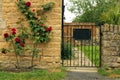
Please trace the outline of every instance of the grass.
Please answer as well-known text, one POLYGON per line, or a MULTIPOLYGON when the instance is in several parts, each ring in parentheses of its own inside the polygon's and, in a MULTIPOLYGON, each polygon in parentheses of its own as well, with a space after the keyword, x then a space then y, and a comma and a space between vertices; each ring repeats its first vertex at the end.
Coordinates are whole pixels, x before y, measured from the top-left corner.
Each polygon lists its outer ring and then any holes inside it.
POLYGON ((78 47, 80 51, 81 49, 82 53, 83 51, 86 57, 87 56, 91 61, 92 62, 97 66, 100 66, 100 47, 98 46, 81 46, 83 47, 78 47))
POLYGON ((102 75, 103 76, 109 76, 110 74, 111 73, 107 72, 107 67, 100 67, 102 68, 98 68, 98 73, 102 75))
POLYGON ((60 80, 65 78, 65 72, 64 71, 58 72, 49 72, 46 70, 33 70, 29 72, 24 72, 16 73, 10 72, 0 71, 0 80, 60 80))
POLYGON ((111 78, 120 78, 120 69, 118 69, 108 70, 107 67, 103 67, 98 69, 98 73, 103 76, 107 76, 111 78))

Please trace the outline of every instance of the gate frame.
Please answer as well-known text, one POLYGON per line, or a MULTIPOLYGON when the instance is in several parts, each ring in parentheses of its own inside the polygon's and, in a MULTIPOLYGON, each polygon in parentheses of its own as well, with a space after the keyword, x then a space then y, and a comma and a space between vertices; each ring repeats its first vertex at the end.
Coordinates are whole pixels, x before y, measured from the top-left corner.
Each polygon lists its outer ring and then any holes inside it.
MULTIPOLYGON (((102 62, 100 61, 102 61, 101 57, 102 59, 101 55, 102 57, 101 48, 102 43, 101 45, 102 40, 101 35, 102 35, 101 30, 101 26, 94 25, 94 26, 99 27, 99 47, 100 45, 99 50, 100 54, 99 58, 100 58, 99 66, 77 66, 80 67, 101 67, 102 62)), ((61 57, 64 50, 64 23, 63 21, 62 28, 62 37, 61 50, 61 57)), ((64 60, 62 58, 62 64, 64 67, 64 60)), ((67 66, 70 67, 78 67, 76 66, 67 66)), ((87 24, 85 23, 80 23, 83 24, 87 24)), ((79 22, 78 24, 80 24, 79 22)), ((92 27, 93 29, 93 26, 92 27)), ((93 32, 92 31, 92 33, 93 33, 93 32)), ((92 45, 93 47, 93 44, 92 45)))

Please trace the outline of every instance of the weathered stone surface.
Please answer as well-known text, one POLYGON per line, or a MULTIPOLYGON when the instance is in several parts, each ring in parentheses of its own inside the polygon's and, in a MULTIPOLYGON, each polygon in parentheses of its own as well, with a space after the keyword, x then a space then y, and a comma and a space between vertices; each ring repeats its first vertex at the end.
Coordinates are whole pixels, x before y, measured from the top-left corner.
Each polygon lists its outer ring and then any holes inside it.
POLYGON ((120 56, 117 60, 118 63, 120 63, 120 56))
POLYGON ((114 68, 120 68, 120 60, 119 56, 120 52, 120 40, 119 42, 120 38, 120 36, 119 29, 120 31, 120 26, 114 25, 116 26, 110 25, 106 25, 102 26, 102 34, 103 32, 102 41, 102 47, 101 45, 102 53, 102 65, 104 66, 108 66, 114 68))
MULTIPOLYGON (((32 4, 30 8, 31 11, 34 7, 34 9, 38 9, 38 6, 42 4, 44 4, 50 2, 54 2, 55 4, 55 5, 52 10, 46 13, 47 17, 47 21, 46 25, 51 26, 52 26, 52 30, 53 28, 51 35, 52 35, 51 40, 50 42, 41 44, 38 47, 43 50, 40 51, 40 56, 37 58, 35 58, 35 64, 37 64, 38 68, 42 67, 49 68, 50 66, 53 67, 51 66, 57 67, 53 65, 57 65, 60 64, 60 56, 61 48, 60 50, 61 46, 61 27, 62 29, 61 24, 62 16, 61 12, 62 14, 61 8, 62 4, 62 0, 30 0, 31 4, 32 4), (48 57, 48 56, 50 57, 44 60, 43 57, 48 57)), ((17 19, 22 16, 20 12, 20 10, 19 12, 15 3, 16 2, 18 1, 16 0, 3 0, 2 3, 2 16, 5 21, 6 21, 6 25, 12 27, 17 27, 15 28, 19 27, 19 25, 15 23, 19 20, 17 19)), ((15 56, 10 54, 6 54, 6 56, 4 55, 0 56, 0 65, 3 66, 3 65, 10 66, 12 67, 11 63, 5 61, 9 59, 12 63, 12 61, 15 62, 15 58, 14 58, 15 56), (9 57, 6 57, 7 56, 9 57)), ((0 46, 1 44, 0 48, 5 47, 7 47, 8 46, 6 42, 4 42, 4 39, 2 39, 4 31, 5 33, 7 29, 3 30, 0 30, 0 46)), ((29 61, 30 62, 31 57, 26 55, 29 53, 26 53, 24 59, 21 59, 22 61, 21 65, 24 66, 28 66, 30 65, 29 61)), ((31 41, 29 39, 27 42, 28 45, 31 45, 31 41)), ((29 28, 28 22, 23 22, 26 24, 23 26, 28 26, 29 28)))
POLYGON ((116 68, 119 68, 120 67, 120 63, 112 63, 111 62, 110 67, 116 68))
POLYGON ((15 61, 5 60, 4 61, 0 61, 0 69, 6 69, 11 68, 15 68, 15 61))

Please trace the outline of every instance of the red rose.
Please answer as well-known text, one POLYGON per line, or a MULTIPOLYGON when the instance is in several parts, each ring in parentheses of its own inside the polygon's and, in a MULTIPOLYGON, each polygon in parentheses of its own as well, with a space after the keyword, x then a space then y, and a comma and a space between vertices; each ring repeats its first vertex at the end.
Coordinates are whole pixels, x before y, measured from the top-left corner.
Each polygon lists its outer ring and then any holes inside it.
POLYGON ((27 2, 24 4, 28 7, 32 6, 31 5, 31 2, 27 2))
POLYGON ((53 30, 52 29, 51 25, 49 28, 49 31, 53 30))
POLYGON ((13 30, 12 35, 15 35, 17 33, 14 31, 13 30))
POLYGON ((25 46, 24 43, 20 43, 20 46, 23 47, 25 46))
POLYGON ((13 32, 16 32, 16 28, 11 28, 12 33, 13 32))
POLYGON ((48 27, 44 30, 47 31, 49 31, 49 33, 52 29, 52 27, 48 27))
POLYGON ((6 38, 10 35, 8 33, 4 33, 4 38, 6 38))
POLYGON ((15 38, 15 41, 18 43, 20 43, 20 38, 15 38))
POLYGON ((33 9, 33 12, 35 12, 35 9, 33 9))

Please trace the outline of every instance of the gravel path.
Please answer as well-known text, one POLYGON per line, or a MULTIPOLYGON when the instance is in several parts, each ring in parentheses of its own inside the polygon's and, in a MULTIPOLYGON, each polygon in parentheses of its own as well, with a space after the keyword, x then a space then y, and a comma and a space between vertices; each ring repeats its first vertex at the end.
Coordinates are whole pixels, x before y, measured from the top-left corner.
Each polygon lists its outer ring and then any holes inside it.
POLYGON ((111 79, 100 75, 96 72, 78 72, 68 71, 67 74, 67 76, 65 80, 120 80, 120 79, 111 79))
POLYGON ((70 60, 64 60, 63 62, 64 66, 95 66, 84 54, 86 53, 79 51, 81 50, 74 50, 74 58, 70 60))

